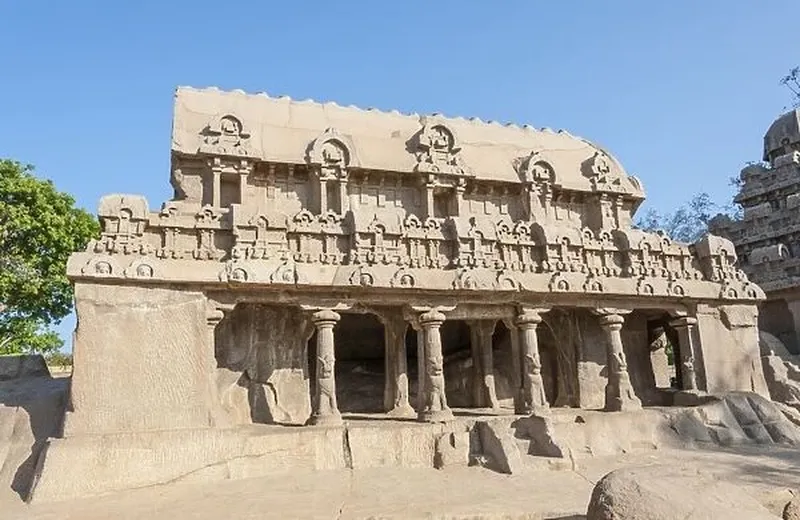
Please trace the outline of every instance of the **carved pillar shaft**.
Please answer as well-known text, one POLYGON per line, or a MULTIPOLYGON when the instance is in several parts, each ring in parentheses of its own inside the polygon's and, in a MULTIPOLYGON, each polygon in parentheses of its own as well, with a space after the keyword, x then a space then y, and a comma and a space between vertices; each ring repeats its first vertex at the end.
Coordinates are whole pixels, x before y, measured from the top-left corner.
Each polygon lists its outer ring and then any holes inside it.
POLYGON ((349 203, 350 201, 348 193, 348 183, 347 179, 341 178, 339 181, 339 192, 340 206, 339 210, 340 214, 345 214, 349 209, 350 204, 349 203))
POLYGON ((443 360, 440 328, 445 319, 445 314, 432 310, 420 315, 420 323, 424 337, 424 363, 425 379, 423 391, 422 407, 418 411, 418 420, 426 422, 445 422, 453 419, 452 412, 446 403, 445 384, 443 369, 443 360))
POLYGON ((327 191, 327 180, 321 177, 319 184, 319 194, 320 200, 319 202, 320 214, 325 214, 327 211, 327 204, 328 200, 327 191))
POLYGON ((208 312, 207 317, 207 341, 208 347, 214 354, 216 350, 216 345, 215 332, 217 325, 221 322, 225 315, 222 309, 216 308, 208 312))
POLYGON ((389 415, 395 417, 412 417, 416 414, 409 402, 409 386, 406 349, 406 330, 408 325, 402 317, 389 319, 384 322, 386 355, 385 369, 386 377, 384 396, 384 407, 389 415))
POLYGON ((217 208, 221 206, 221 172, 217 170, 213 170, 212 187, 212 207, 217 208))
POLYGON ((514 390, 514 394, 513 398, 514 402, 515 410, 521 409, 522 370, 520 344, 520 332, 516 324, 514 319, 505 319, 504 323, 510 334, 511 357, 512 361, 511 386, 514 390))
POLYGON ((429 182, 425 185, 426 201, 426 217, 435 217, 434 200, 434 182, 429 182))
POLYGON ((494 365, 492 345, 492 337, 495 325, 495 322, 491 320, 482 320, 473 322, 472 326, 476 331, 476 337, 480 361, 480 378, 481 402, 484 406, 494 408, 499 408, 499 403, 496 394, 493 366, 494 365))
POLYGON ((482 376, 483 372, 483 361, 481 353, 481 343, 476 323, 470 323, 470 342, 472 362, 472 371, 470 381, 471 401, 473 406, 477 408, 483 407, 485 402, 484 397, 482 376))
POLYGON ((456 210, 458 216, 463 216, 468 215, 469 211, 467 202, 464 197, 466 189, 462 186, 458 186, 455 191, 456 195, 456 210))
POLYGON ((316 377, 317 383, 314 398, 312 404, 312 414, 309 423, 319 425, 337 425, 342 423, 336 397, 335 376, 334 327, 340 318, 339 314, 330 310, 321 310, 314 313, 311 318, 317 332, 316 353, 316 377))
POLYGON ((634 392, 630 379, 620 331, 624 322, 624 316, 618 313, 610 313, 601 316, 600 323, 606 335, 608 381, 605 390, 605 411, 617 411, 641 409, 641 402, 634 392))
POLYGON ((541 370, 541 361, 538 344, 538 326, 542 320, 539 312, 528 310, 519 314, 517 318, 517 325, 519 329, 519 336, 522 371, 522 386, 519 393, 519 397, 515 400, 515 408, 517 413, 529 414, 535 412, 539 413, 549 408, 549 404, 546 397, 541 370))
POLYGON ((697 381, 694 360, 694 339, 693 330, 697 322, 696 318, 690 317, 680 317, 669 324, 677 331, 679 345, 678 348, 681 366, 680 376, 683 390, 692 391, 697 390, 697 381))
POLYGON ((417 377, 418 381, 417 390, 417 400, 416 407, 418 411, 424 409, 425 403, 426 374, 425 349, 425 335, 423 329, 418 323, 415 327, 417 335, 417 377))

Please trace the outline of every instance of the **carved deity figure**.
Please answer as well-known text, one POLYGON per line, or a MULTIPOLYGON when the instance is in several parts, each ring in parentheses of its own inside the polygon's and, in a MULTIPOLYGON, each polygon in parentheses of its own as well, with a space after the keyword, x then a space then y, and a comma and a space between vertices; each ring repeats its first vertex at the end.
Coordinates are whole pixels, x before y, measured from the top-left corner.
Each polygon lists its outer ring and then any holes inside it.
POLYGON ((111 266, 108 262, 103 261, 97 262, 95 266, 95 270, 97 274, 106 275, 111 274, 112 270, 111 266))
POLYGON ((143 278, 149 278, 153 276, 153 269, 150 265, 144 264, 140 264, 136 269, 136 276, 143 278))
POLYGON ((321 156, 325 165, 330 166, 336 166, 343 165, 345 158, 344 151, 335 142, 329 141, 323 145, 321 152, 321 156))
POLYGON ((445 385, 443 373, 443 358, 440 356, 429 356, 427 366, 430 387, 430 391, 428 395, 427 409, 434 412, 443 410, 447 408, 445 393, 444 389, 445 385))

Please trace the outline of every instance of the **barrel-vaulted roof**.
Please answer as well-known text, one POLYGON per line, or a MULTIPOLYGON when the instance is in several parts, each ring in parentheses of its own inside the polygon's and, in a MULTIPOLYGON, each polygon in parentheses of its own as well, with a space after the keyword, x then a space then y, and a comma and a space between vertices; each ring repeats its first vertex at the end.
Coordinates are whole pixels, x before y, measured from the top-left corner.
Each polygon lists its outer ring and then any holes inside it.
POLYGON ((784 153, 791 151, 785 147, 800 144, 800 109, 795 109, 781 115, 771 124, 764 137, 764 153, 763 160, 768 162, 773 151, 784 149, 784 153))
POLYGON ((426 116, 340 106, 332 102, 296 101, 286 97, 271 97, 265 94, 247 94, 241 91, 221 91, 215 88, 201 89, 180 86, 176 91, 173 127, 172 152, 193 156, 226 134, 234 137, 237 155, 244 155, 263 161, 302 164, 312 161, 321 140, 333 136, 346 147, 348 166, 371 170, 402 172, 420 171, 420 152, 427 151, 419 144, 431 127, 444 127, 449 137, 454 167, 477 179, 504 182, 521 182, 538 173, 552 168, 551 181, 564 189, 583 191, 612 191, 643 199, 643 189, 637 178, 628 176, 615 158, 594 144, 566 132, 461 118, 450 118, 437 115, 426 116))

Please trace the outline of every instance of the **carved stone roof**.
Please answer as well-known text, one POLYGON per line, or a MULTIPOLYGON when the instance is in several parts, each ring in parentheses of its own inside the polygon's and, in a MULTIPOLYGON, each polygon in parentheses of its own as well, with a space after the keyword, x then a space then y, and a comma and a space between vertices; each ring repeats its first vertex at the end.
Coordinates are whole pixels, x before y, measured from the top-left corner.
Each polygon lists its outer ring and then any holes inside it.
POLYGON ((800 144, 800 109, 795 109, 780 116, 771 124, 764 137, 764 150, 763 161, 769 161, 773 152, 784 147, 800 144))
POLYGON ((628 176, 619 162, 604 150, 565 131, 538 130, 528 126, 504 125, 472 119, 425 116, 339 106, 334 102, 295 101, 287 97, 272 98, 265 94, 246 94, 241 91, 224 92, 214 88, 202 89, 179 87, 176 92, 173 127, 172 150, 176 154, 225 153, 271 162, 306 164, 314 155, 313 144, 326 132, 336 134, 347 149, 350 165, 369 170, 404 172, 423 171, 468 175, 479 179, 518 183, 524 181, 532 160, 536 164, 546 162, 553 171, 554 184, 568 190, 583 191, 612 191, 637 199, 644 199, 644 191, 637 178, 628 176), (446 158, 436 157, 435 153, 444 153, 446 158))

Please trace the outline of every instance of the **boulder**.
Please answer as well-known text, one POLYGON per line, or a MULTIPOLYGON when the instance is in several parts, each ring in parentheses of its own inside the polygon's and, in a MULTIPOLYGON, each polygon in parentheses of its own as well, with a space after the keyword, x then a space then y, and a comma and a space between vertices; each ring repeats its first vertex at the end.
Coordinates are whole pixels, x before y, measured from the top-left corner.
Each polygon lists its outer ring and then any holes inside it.
POLYGON ((44 359, 39 353, 34 355, 0 355, 0 380, 4 380, 17 379, 27 377, 49 377, 50 374, 44 359))
POLYGON ((679 518, 683 520, 778 520, 769 511, 738 487, 692 469, 669 466, 654 465, 643 467, 616 470, 603 477, 594 488, 586 516, 587 520, 673 520, 679 518))

